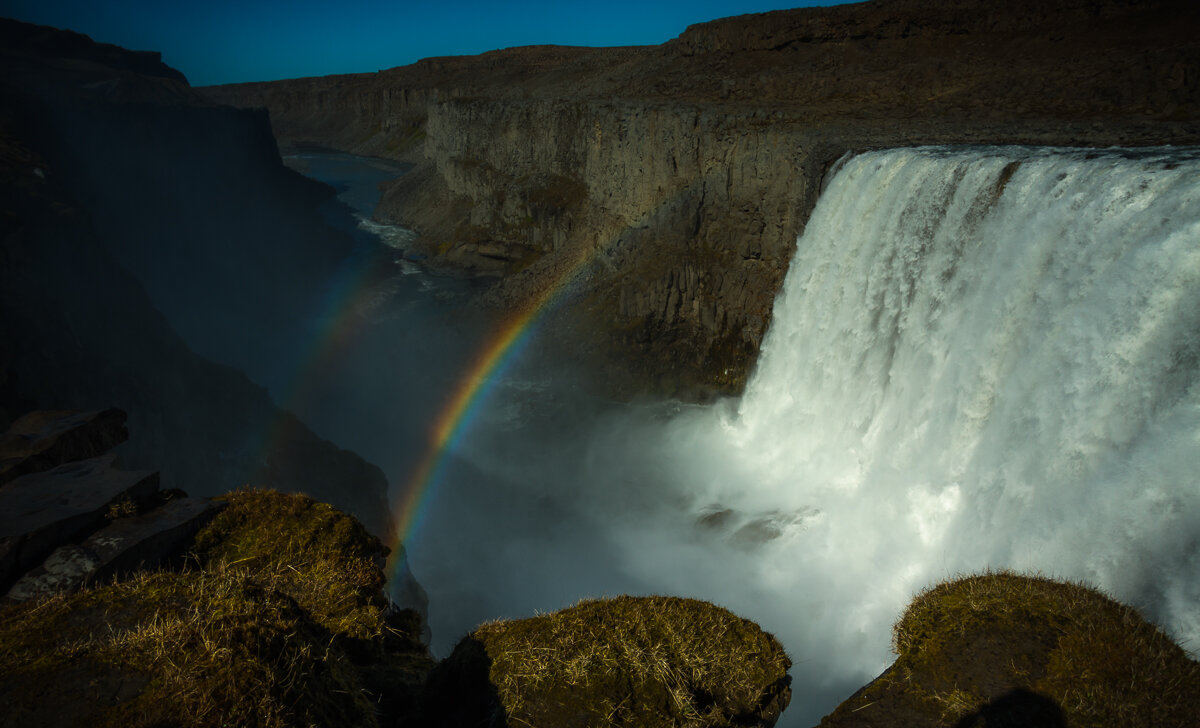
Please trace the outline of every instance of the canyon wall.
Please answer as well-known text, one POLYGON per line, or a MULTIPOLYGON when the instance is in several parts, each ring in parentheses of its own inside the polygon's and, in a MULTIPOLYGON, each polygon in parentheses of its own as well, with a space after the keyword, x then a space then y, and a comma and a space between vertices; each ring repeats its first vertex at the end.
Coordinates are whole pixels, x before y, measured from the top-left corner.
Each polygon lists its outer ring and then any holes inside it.
POLYGON ((322 225, 315 205, 333 191, 283 167, 264 114, 214 106, 191 90, 179 73, 162 65, 154 54, 132 53, 68 32, 0 19, 0 273, 0 427, 31 409, 124 409, 134 438, 118 451, 125 467, 161 470, 163 486, 207 496, 248 485, 307 492, 353 513, 374 532, 388 537, 392 528, 385 475, 379 468, 317 436, 242 372, 272 354, 270 332, 285 324, 347 251, 349 239, 322 225))
POLYGON ((495 278, 482 301, 517 310, 549 288, 565 285, 567 304, 556 313, 571 350, 587 361, 616 363, 601 373, 626 392, 648 389, 694 397, 739 390, 755 360, 779 284, 827 169, 847 151, 889 146, 953 143, 1017 143, 1095 146, 1199 143, 1200 119, 1200 11, 1188 3, 1081 0, 1049 6, 1028 1, 1000 6, 978 0, 932 4, 903 0, 876 0, 852 5, 747 15, 694 26, 664 46, 612 49, 529 47, 465 57, 434 59, 377 73, 208 88, 201 91, 222 104, 267 108, 282 145, 317 145, 417 162, 415 170, 389 186, 375 216, 419 232, 417 256, 429 263, 495 278))

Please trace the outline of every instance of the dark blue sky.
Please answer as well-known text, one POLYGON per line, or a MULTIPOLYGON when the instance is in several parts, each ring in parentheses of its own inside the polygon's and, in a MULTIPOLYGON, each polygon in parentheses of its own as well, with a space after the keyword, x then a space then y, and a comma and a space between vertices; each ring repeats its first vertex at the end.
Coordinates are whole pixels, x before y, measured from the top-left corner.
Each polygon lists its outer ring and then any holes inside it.
POLYGON ((407 64, 424 57, 477 53, 504 47, 538 44, 611 46, 659 44, 679 35, 688 25, 721 17, 797 6, 839 4, 838 0, 675 0, 664 2, 627 0, 581 3, 565 0, 414 2, 399 0, 346 0, 342 2, 318 2, 314 0, 211 0, 184 2, 173 0, 0 0, 0 15, 83 32, 96 40, 139 50, 161 50, 165 62, 183 72, 194 86, 378 70, 407 64))

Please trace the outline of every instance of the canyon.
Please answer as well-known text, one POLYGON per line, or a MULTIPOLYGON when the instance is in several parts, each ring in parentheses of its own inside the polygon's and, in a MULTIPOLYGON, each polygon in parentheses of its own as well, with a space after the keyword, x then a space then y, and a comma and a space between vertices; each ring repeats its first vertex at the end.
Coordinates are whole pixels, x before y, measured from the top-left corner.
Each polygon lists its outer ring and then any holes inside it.
POLYGON ((386 187, 375 219, 414 228, 419 237, 410 255, 428 265, 495 279, 479 301, 502 310, 520 311, 556 289, 555 330, 565 349, 594 368, 598 382, 627 395, 646 391, 695 399, 740 391, 755 364, 775 297, 827 172, 848 151, 931 144, 1020 144, 1105 147, 1197 143, 1200 139, 1200 11, 1190 3, 1079 0, 1051 5, 1025 1, 1000 7, 978 0, 931 4, 907 0, 876 0, 857 4, 739 16, 696 25, 661 46, 617 48, 524 47, 465 57, 431 58, 403 67, 370 73, 202 88, 199 92, 218 103, 268 110, 272 128, 283 149, 322 147, 410 162, 415 169, 386 187))
MULTIPOLYGON (((810 724, 883 668, 887 625, 917 590, 955 572, 1011 567, 1093 582, 1170 628, 1164 637, 1099 598, 1101 619, 1054 647, 1037 639, 1078 611, 1035 600, 1014 611, 1035 580, 999 572, 933 587, 904 619, 972 626, 967 640, 914 628, 893 666, 827 719, 837 725, 1001 720, 1016 691, 1019 709, 1075 711, 1075 672, 1041 672, 1056 660, 1125 666, 1125 635, 1159 647, 1172 696, 1152 684, 1136 714, 1194 715, 1197 665, 1167 638, 1194 635, 1194 564, 1195 378, 1194 192, 1154 186, 1194 175, 1194 150, 1144 152, 987 149, 861 151, 923 144, 1186 145, 1200 141, 1198 10, 1181 2, 950 3, 876 2, 731 18, 697 26, 657 48, 511 48, 474 57, 433 59, 379 73, 195 89, 154 54, 131 52, 52 29, 0 21, 0 426, 35 408, 126 409, 131 439, 117 449, 124 467, 161 471, 163 486, 211 496, 245 484, 306 493, 348 512, 388 543, 404 537, 445 642, 490 619, 551 609, 595 593, 678 593, 720 601, 775 633, 795 659, 788 725, 810 724), (463 275, 477 308, 516 313, 545 308, 550 345, 588 366, 607 393, 675 395, 604 414, 560 400, 546 423, 494 401, 495 428, 451 457, 423 532, 397 531, 387 504, 424 432, 382 427, 355 398, 332 398, 340 411, 378 440, 394 462, 384 471, 310 430, 273 374, 278 363, 308 364, 289 327, 313 313, 313 292, 329 290, 329 272, 357 251, 348 233, 327 226, 334 190, 288 170, 279 154, 333 148, 413 166, 383 189, 375 220, 416 229, 400 260, 384 249, 385 276, 463 275), (1103 236, 1106 247, 1064 225, 1021 226, 1038 204, 1092 199, 1099 219, 1059 206, 1052 216, 1103 236), (1017 654, 994 652, 993 611, 1012 616, 1017 654), (1169 245, 1116 232, 1125 210, 1140 234, 1170 227, 1169 245), (788 269, 817 279, 812 296, 781 289, 788 269), (743 390, 745 397, 700 408, 677 402, 743 390), (1039 317, 1006 324, 1014 300, 1030 301, 1039 317), (1058 306, 1086 289, 1111 308, 1058 306), (982 250, 1014 255, 1012 264, 971 257, 982 250), (995 348, 989 336, 1016 332, 1017 344, 995 348), (1106 261, 1134 259, 1141 262, 1092 275, 1106 261), (875 204, 909 195, 914 205, 875 204)), ((395 384, 403 355, 460 377, 456 361, 421 358, 419 339, 398 337, 363 386, 379 409, 421 411, 395 384)), ((242 519, 270 534, 316 503, 291 495, 242 519)), ((502 631, 483 627, 443 669, 488 667, 470 649, 502 631)), ((524 381, 504 395, 522 405, 562 396, 524 381)), ((1129 702, 1121 670, 1110 681, 1113 701, 1082 706, 1097 715, 1129 702)), ((433 668, 411 613, 406 628, 421 671, 433 668)), ((14 621, 5 643, 56 631, 14 621)), ((368 576, 372 609, 385 609, 374 566, 368 576)), ((302 644, 329 645, 328 634, 308 625, 302 644)), ((265 577, 298 575, 290 555, 265 577)), ((337 581, 316 573, 296 581, 320 589, 337 581)), ((539 638, 538 621, 508 623, 539 638)), ((404 319, 389 331, 431 331, 404 319)), ((513 696, 483 695, 488 710, 513 696)))

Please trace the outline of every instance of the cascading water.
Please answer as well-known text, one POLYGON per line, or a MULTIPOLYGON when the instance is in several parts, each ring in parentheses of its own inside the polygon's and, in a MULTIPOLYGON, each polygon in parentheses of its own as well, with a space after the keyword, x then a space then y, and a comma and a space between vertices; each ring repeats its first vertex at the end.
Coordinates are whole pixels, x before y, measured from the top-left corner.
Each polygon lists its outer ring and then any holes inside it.
MULTIPOLYGON (((1010 148, 893 149, 849 158, 831 178, 800 240, 756 371, 743 397, 711 406, 598 404, 553 383, 546 361, 529 361, 509 372, 451 453, 417 535, 407 543, 415 575, 429 591, 435 653, 445 655, 458 638, 484 620, 558 609, 586 596, 658 592, 707 599, 754 620, 781 638, 793 659, 793 700, 780 725, 809 726, 889 664, 890 627, 916 591, 958 573, 1007 568, 1083 580, 1141 608, 1192 651, 1200 647, 1200 264, 1200 151, 1086 151, 1010 148)), ((409 400, 407 376, 391 376, 395 356, 363 355, 363 366, 384 374, 344 376, 392 412, 409 400)), ((345 443, 387 464, 401 429, 356 407, 345 443)), ((390 329, 375 327, 366 341, 391 341, 390 329)), ((392 466, 388 477, 402 483, 407 470, 392 466)), ((430 357, 425 366, 442 371, 442 357, 430 357)))
POLYGON ((711 598, 763 624, 782 638, 793 656, 796 694, 786 722, 813 720, 888 663, 889 627, 916 591, 957 573, 1009 568, 1083 580, 1141 608, 1192 651, 1200 645, 1200 266, 1200 153, 1174 150, 1098 152, 1011 148, 904 148, 846 159, 824 191, 800 241, 755 372, 741 401, 688 411, 634 427, 621 417, 592 443, 594 483, 624 483, 627 499, 651 488, 674 502, 617 526, 632 572, 660 590, 711 598))

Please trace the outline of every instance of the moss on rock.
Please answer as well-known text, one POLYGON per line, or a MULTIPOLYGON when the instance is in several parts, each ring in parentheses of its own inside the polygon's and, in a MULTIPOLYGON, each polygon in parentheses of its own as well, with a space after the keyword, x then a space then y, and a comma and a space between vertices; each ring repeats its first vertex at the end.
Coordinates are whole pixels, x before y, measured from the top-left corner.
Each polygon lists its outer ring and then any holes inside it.
POLYGON ((934 586, 917 596, 894 627, 895 663, 888 671, 848 700, 820 724, 827 727, 911 724, 955 726, 1022 725, 1087 727, 1114 726, 1185 726, 1200 714, 1200 664, 1135 610, 1083 585, 1002 571, 966 577, 934 586))
POLYGON ((419 620, 389 613, 379 563, 386 549, 355 520, 307 497, 264 491, 242 491, 228 495, 229 506, 196 536, 197 564, 182 573, 140 573, 124 581, 71 594, 3 607, 0 611, 0 701, 11 708, 0 715, 2 725, 217 726, 373 726, 393 723, 407 715, 432 662, 417 639, 419 620))
POLYGON ((367 695, 357 686, 355 670, 343 651, 326 649, 331 636, 284 593, 264 587, 241 573, 143 574, 124 582, 6 610, 0 634, 0 659, 7 704, 16 706, 6 720, 16 725, 50 723, 68 702, 79 725, 143 726, 181 724, 204 726, 373 725, 373 708, 367 695), (87 689, 90 684, 108 685, 113 695, 87 689), (138 686, 129 696, 110 686, 138 686), (99 703, 89 712, 89 698, 99 703))
POLYGON ((384 577, 381 568, 388 549, 353 518, 326 504, 301 495, 259 490, 241 490, 223 496, 228 506, 196 536, 194 550, 203 568, 237 569, 295 599, 313 618, 332 633, 362 639, 378 636, 384 629, 383 615, 387 602, 383 594, 384 577))
POLYGON ((586 601, 558 612, 528 619, 487 623, 466 637, 431 677, 424 706, 429 725, 592 726, 772 726, 790 698, 788 657, 776 640, 753 623, 706 602, 668 597, 620 597, 608 600, 586 601))

